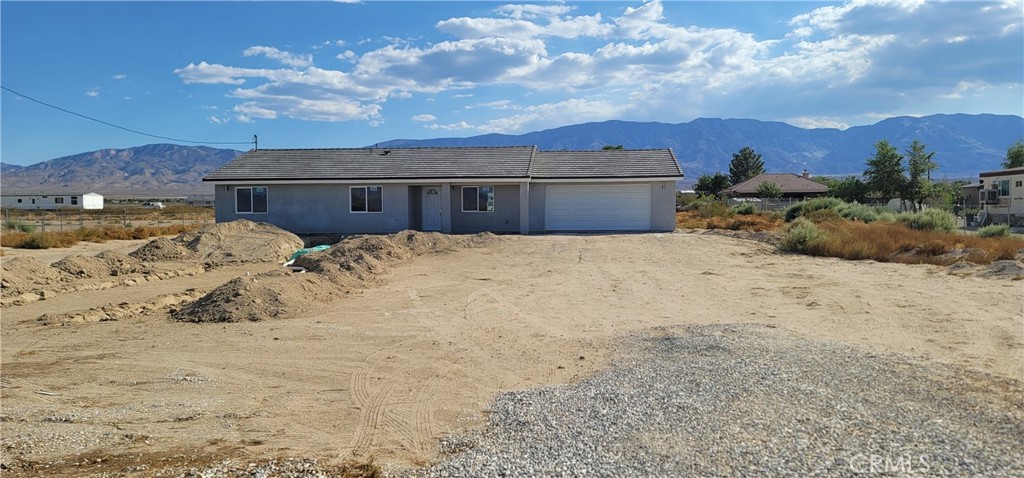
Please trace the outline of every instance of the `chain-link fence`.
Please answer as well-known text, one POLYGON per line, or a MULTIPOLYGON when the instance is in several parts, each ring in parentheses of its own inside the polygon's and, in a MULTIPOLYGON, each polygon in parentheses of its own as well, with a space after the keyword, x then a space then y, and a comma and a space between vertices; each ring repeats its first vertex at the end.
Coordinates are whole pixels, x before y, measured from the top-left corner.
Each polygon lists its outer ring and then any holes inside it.
POLYGON ((40 210, 2 209, 3 230, 19 230, 24 232, 47 231, 70 231, 90 227, 121 227, 130 228, 142 226, 156 227, 173 225, 210 224, 214 222, 214 211, 209 208, 186 208, 159 210, 134 207, 136 208, 106 208, 102 210, 84 210, 76 209, 40 210))

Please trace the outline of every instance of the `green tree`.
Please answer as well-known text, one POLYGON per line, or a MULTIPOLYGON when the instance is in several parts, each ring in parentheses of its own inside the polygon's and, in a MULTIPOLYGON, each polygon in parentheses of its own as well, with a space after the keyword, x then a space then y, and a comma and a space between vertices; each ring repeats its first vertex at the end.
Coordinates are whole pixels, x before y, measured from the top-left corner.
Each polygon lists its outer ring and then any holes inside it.
POLYGON ((695 192, 702 195, 720 196, 721 192, 731 186, 729 179, 729 177, 721 173, 716 173, 712 175, 705 174, 699 177, 694 187, 695 192))
POLYGON ((762 183, 757 186, 756 191, 759 198, 768 199, 777 199, 782 197, 783 192, 780 186, 773 182, 769 181, 762 183))
POLYGON ((624 150, 624 146, 620 144, 618 145, 609 145, 607 144, 602 147, 602 150, 624 150))
POLYGON ((884 139, 874 143, 876 154, 867 160, 867 167, 864 174, 869 195, 881 199, 888 199, 900 197, 905 185, 904 168, 902 163, 903 157, 894 146, 884 139))
POLYGON ((1009 147, 1004 160, 1000 166, 1005 169, 1024 167, 1024 144, 1019 139, 1009 147))
POLYGON ((938 167, 937 163, 933 160, 935 153, 926 151, 926 146, 915 138, 906 151, 907 157, 907 169, 908 177, 904 187, 903 197, 910 200, 916 210, 920 209, 925 199, 930 198, 932 185, 931 180, 931 172, 938 167))
POLYGON ((765 172, 764 165, 760 154, 757 154, 751 147, 744 147, 738 153, 734 153, 729 168, 731 184, 738 184, 765 172))
POLYGON ((847 202, 852 202, 865 203, 867 199, 867 195, 868 191, 867 186, 863 181, 855 176, 849 176, 842 179, 828 178, 819 176, 814 179, 829 187, 827 196, 841 199, 847 202))

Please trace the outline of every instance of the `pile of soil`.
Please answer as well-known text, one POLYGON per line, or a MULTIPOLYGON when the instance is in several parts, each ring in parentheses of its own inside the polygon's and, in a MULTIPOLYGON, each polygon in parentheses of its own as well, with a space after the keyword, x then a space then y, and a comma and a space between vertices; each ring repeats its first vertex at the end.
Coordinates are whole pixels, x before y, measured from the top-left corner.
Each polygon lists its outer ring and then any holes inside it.
POLYGON ((290 317, 300 314, 312 304, 330 302, 338 291, 338 287, 313 274, 294 274, 286 270, 268 272, 256 275, 236 278, 222 285, 195 301, 173 312, 170 317, 179 321, 202 323, 213 323, 251 321, 259 321, 270 318, 281 319, 290 317))
POLYGON ((307 271, 321 274, 339 285, 352 285, 372 280, 373 276, 384 271, 386 263, 408 259, 414 256, 429 253, 450 252, 461 248, 477 246, 494 240, 495 236, 490 233, 483 233, 471 236, 455 236, 432 232, 423 232, 406 230, 390 235, 370 235, 349 237, 334 245, 328 250, 303 255, 296 259, 293 265, 305 268, 307 271))
POLYGON ((309 273, 292 274, 286 270, 269 272, 250 277, 240 277, 226 283, 194 302, 170 314, 175 320, 191 322, 224 322, 257 321, 269 318, 283 319, 301 314, 304 309, 319 303, 329 303, 346 287, 361 287, 385 270, 387 264, 428 253, 446 252, 479 245, 495 240, 494 234, 486 233, 470 236, 453 236, 437 233, 403 231, 392 235, 382 236, 374 235, 350 237, 324 251, 306 254, 296 259, 294 265, 305 267, 309 273))
POLYGON ((19 294, 42 286, 46 286, 61 282, 67 278, 61 271, 32 257, 16 257, 4 262, 2 266, 2 273, 0 273, 0 286, 4 295, 13 294, 19 294))
POLYGON ((1019 280, 1024 279, 1024 265, 1014 260, 1001 260, 995 261, 988 265, 986 269, 977 275, 981 277, 999 279, 1010 279, 1019 280))
POLYGON ((181 244, 165 237, 161 237, 149 242, 138 249, 128 254, 144 262, 165 261, 175 261, 191 259, 195 257, 195 252, 181 244))
POLYGON ((302 239, 291 233, 270 224, 243 220, 237 220, 231 222, 208 225, 196 231, 179 235, 173 241, 194 252, 197 259, 213 265, 231 263, 264 262, 282 262, 297 250, 305 247, 302 239))
POLYGON ((69 256, 54 263, 52 267, 74 277, 83 278, 98 278, 128 274, 140 272, 142 268, 141 261, 137 258, 113 251, 105 251, 91 257, 76 255, 69 256))

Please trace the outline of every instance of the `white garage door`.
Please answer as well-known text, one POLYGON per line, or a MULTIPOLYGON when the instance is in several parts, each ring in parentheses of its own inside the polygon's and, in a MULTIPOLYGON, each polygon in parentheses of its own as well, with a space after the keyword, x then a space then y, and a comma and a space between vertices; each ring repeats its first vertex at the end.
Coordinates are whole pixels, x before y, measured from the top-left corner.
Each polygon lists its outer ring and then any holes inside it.
POLYGON ((651 199, 650 186, 646 184, 629 185, 611 184, 609 185, 549 185, 546 190, 545 205, 545 229, 551 231, 599 231, 622 230, 651 230, 651 199))

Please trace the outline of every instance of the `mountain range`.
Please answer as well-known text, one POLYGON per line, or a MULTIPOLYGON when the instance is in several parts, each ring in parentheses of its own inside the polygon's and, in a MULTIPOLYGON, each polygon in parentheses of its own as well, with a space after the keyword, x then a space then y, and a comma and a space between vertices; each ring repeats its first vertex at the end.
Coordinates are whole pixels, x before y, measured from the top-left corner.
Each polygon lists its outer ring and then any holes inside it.
POLYGON ((13 192, 39 193, 78 192, 96 192, 107 195, 119 195, 169 197, 212 192, 212 187, 201 183, 201 178, 219 168, 242 153, 241 151, 200 146, 184 146, 169 144, 151 144, 143 146, 123 149, 106 149, 53 159, 27 166, 0 163, 0 183, 5 194, 13 192))
POLYGON ((688 179, 694 179, 704 173, 727 172, 733 154, 747 145, 761 154, 768 172, 801 172, 805 169, 816 175, 858 175, 863 173, 865 162, 875 151, 874 142, 885 139, 903 151, 913 139, 920 139, 934 155, 940 169, 934 174, 952 179, 976 176, 979 171, 998 169, 1007 149, 1013 142, 1024 138, 1024 118, 1019 116, 954 114, 917 117, 893 117, 871 125, 840 129, 806 129, 779 122, 769 122, 747 119, 697 119, 687 123, 674 124, 651 122, 610 121, 573 125, 518 135, 489 134, 464 138, 446 138, 419 140, 396 140, 380 143, 380 147, 536 145, 542 150, 594 150, 606 145, 622 145, 627 149, 672 148, 688 179))
MULTIPOLYGON (((727 172, 733 153, 748 145, 761 154, 768 172, 801 172, 805 169, 816 175, 857 175, 863 173, 866 159, 874 153, 874 143, 883 138, 902 150, 914 139, 919 139, 933 153, 939 168, 932 178, 964 179, 976 177, 978 172, 997 169, 1011 143, 1024 138, 1024 118, 1016 116, 954 114, 919 117, 894 117, 870 125, 839 129, 803 129, 783 123, 743 119, 700 119, 678 124, 651 122, 608 121, 573 125, 518 135, 491 134, 462 138, 445 138, 414 140, 399 139, 378 143, 377 147, 485 146, 536 145, 542 150, 594 150, 606 145, 621 145, 629 149, 672 148, 689 182, 706 173, 727 172)), ((127 149, 107 149, 58 158, 27 166, 0 163, 0 185, 5 193, 14 192, 55 193, 61 191, 93 191, 108 195, 165 197, 212 192, 212 187, 201 183, 201 178, 243 153, 237 150, 166 144, 152 144, 127 149)))

